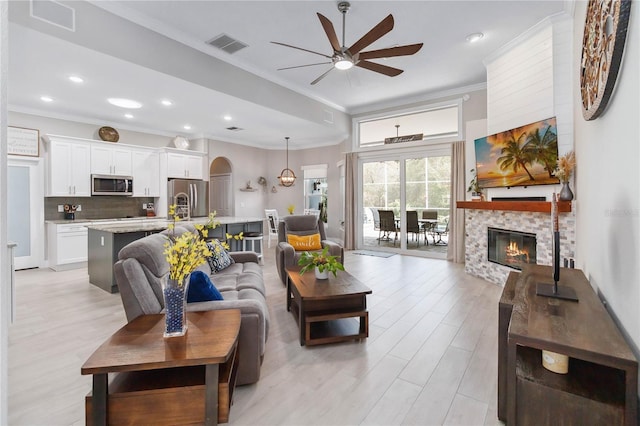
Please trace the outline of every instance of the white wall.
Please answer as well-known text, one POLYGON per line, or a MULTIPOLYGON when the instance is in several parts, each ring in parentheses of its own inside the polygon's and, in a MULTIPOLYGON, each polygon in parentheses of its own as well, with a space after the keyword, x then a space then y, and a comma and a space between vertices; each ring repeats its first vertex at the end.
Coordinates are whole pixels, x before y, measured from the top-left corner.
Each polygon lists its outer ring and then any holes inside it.
MULTIPOLYGON (((2 210, 0 214, 0 345, 0 424, 7 424, 8 414, 8 338, 10 299, 10 277, 9 262, 7 246, 7 208, 6 201, 2 203, 2 210)), ((0 199, 7 200, 7 186, 6 182, 7 172, 6 137, 7 115, 7 82, 8 34, 7 29, 8 25, 8 2, 0 2, 0 199)))
MULTIPOLYGON (((573 40, 571 17, 566 14, 560 14, 551 18, 547 18, 528 30, 486 59, 485 64, 487 68, 487 135, 493 134, 555 116, 557 120, 558 140, 558 149, 560 156, 573 149, 574 142, 573 131, 573 115, 571 105, 573 76, 570 57, 573 40)), ((545 196, 550 201, 552 192, 559 192, 561 185, 544 185, 540 186, 505 188, 490 188, 485 191, 486 198, 497 197, 512 197, 545 196)), ((474 149, 467 144, 468 150, 474 149)))
MULTIPOLYGON (((636 356, 640 356, 640 316, 638 309, 640 301, 640 146, 638 138, 640 133, 640 2, 632 2, 629 26, 624 57, 614 93, 604 114, 598 119, 586 122, 582 116, 578 78, 574 84, 573 108, 577 167, 575 185, 580 194, 576 204, 577 220, 577 267, 583 269, 592 285, 603 294, 615 316, 636 349, 636 356)), ((586 2, 576 2, 574 18, 574 40, 572 54, 573 75, 579 75, 583 30, 586 13, 586 2)))

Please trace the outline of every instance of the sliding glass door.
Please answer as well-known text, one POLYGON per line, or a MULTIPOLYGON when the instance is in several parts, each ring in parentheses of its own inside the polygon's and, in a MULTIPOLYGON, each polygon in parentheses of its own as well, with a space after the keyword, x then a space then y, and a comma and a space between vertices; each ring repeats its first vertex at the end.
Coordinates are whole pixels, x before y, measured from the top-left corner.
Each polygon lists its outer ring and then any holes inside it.
POLYGON ((362 210, 361 247, 365 249, 396 250, 428 254, 441 258, 446 252, 446 234, 442 241, 435 231, 444 227, 449 219, 450 199, 450 156, 447 150, 434 151, 430 154, 417 156, 411 155, 383 161, 366 159, 362 161, 362 210))

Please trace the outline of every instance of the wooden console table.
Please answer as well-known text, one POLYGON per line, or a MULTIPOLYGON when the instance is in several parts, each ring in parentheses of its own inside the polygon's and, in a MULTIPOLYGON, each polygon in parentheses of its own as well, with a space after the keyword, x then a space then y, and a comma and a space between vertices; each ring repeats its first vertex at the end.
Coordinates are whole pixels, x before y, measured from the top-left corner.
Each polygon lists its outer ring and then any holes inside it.
POLYGON ((86 399, 86 425, 129 424, 147 424, 162 425, 193 424, 216 425, 220 422, 227 422, 235 385, 238 357, 237 345, 241 319, 239 309, 195 312, 187 312, 188 330, 185 336, 165 339, 163 335, 165 314, 146 315, 140 316, 119 330, 99 347, 82 366, 81 374, 93 374, 93 391, 86 399), (109 383, 108 373, 117 373, 109 383))
POLYGON ((552 267, 539 265, 525 265, 521 274, 513 271, 509 276, 499 305, 498 390, 498 417, 510 425, 637 425, 637 411, 638 363, 630 348, 582 272, 576 269, 561 269, 559 285, 573 287, 579 298, 579 303, 536 295, 536 283, 551 281, 552 267), (555 374, 542 366, 541 350, 548 350, 569 356, 569 373, 555 374))

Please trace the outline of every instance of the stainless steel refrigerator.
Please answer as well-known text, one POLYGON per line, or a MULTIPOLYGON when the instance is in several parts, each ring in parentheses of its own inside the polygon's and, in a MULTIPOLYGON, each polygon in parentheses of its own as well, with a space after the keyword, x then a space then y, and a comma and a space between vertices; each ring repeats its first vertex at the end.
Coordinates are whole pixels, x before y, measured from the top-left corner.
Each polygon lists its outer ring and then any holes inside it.
POLYGON ((205 181, 178 179, 172 179, 168 181, 168 200, 170 204, 176 204, 176 214, 182 218, 205 217, 209 215, 209 202, 208 198, 209 194, 208 188, 209 182, 205 181))

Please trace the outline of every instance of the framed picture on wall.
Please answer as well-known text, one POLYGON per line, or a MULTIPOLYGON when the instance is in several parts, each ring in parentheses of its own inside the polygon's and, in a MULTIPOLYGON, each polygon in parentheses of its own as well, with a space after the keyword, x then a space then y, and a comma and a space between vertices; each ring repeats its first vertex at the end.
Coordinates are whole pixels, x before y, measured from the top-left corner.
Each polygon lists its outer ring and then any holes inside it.
POLYGON ((7 154, 12 155, 39 157, 39 131, 40 130, 9 126, 7 128, 7 154))

